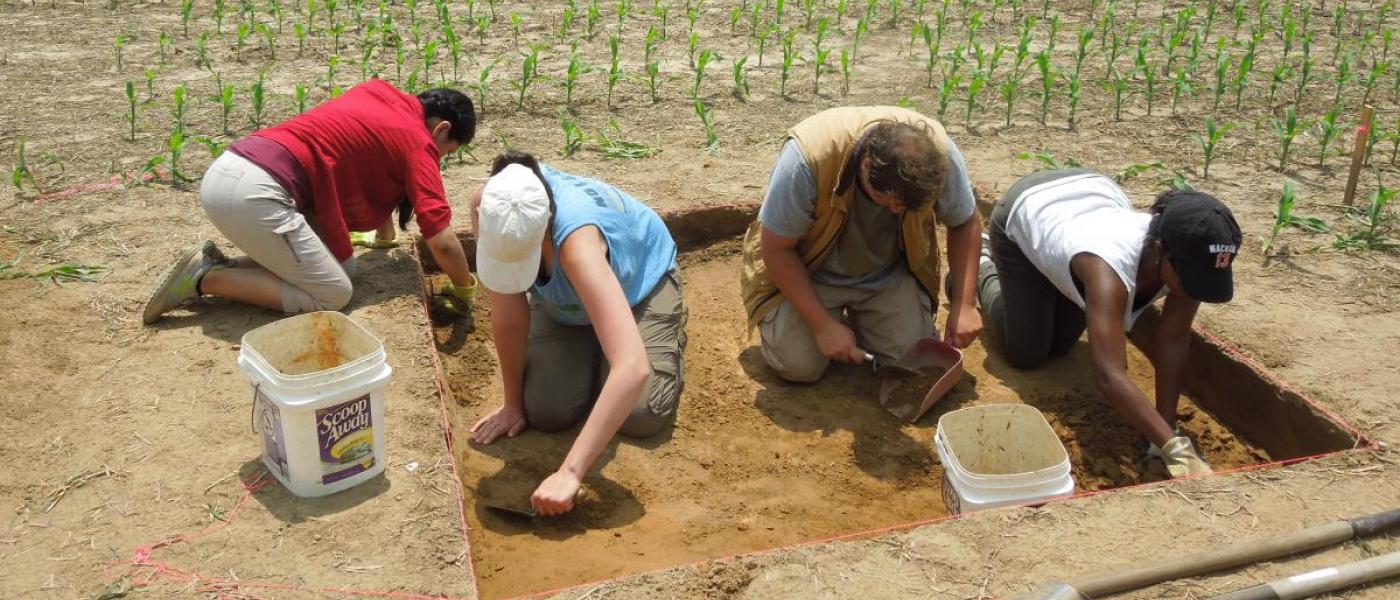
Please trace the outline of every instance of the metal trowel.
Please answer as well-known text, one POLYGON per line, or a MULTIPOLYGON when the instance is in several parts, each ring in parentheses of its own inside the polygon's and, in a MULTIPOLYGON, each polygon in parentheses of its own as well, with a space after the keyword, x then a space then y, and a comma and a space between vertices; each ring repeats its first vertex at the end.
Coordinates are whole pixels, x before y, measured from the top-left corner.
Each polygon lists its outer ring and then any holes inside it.
MULTIPOLYGON (((527 496, 522 504, 518 503, 484 499, 481 502, 482 507, 500 516, 517 520, 530 520, 541 517, 534 508, 527 496)), ((586 489, 581 486, 575 496, 574 505, 574 510, 579 509, 579 503, 583 501, 587 494, 586 489)))

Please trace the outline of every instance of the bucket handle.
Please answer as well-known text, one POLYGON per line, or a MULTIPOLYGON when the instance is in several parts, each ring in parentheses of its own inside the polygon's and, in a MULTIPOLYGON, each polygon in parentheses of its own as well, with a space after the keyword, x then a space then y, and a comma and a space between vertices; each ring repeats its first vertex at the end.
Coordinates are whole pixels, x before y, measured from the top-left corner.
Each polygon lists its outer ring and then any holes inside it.
POLYGON ((256 420, 256 416, 258 400, 258 396, 260 391, 260 383, 254 383, 253 397, 250 406, 250 428, 253 433, 257 434, 256 420))

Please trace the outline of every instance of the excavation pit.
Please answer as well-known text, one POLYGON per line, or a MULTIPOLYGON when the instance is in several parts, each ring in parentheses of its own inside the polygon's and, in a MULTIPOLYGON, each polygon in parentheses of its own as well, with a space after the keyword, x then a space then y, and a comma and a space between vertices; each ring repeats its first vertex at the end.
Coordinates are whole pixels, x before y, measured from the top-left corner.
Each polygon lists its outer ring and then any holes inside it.
MULTIPOLYGON (((1019 402, 1041 409, 1070 453, 1077 492, 1097 491, 1165 479, 1161 463, 1142 460, 1144 441, 1104 404, 1092 384, 1087 343, 1081 341, 1068 356, 1029 372, 1012 369, 1000 359, 993 339, 968 348, 964 361, 967 375, 943 400, 914 424, 901 423, 878 406, 879 379, 867 369, 836 364, 815 386, 782 383, 763 362, 756 337, 748 337, 738 287, 739 236, 753 217, 754 206, 698 208, 664 215, 680 246, 689 318, 683 392, 676 426, 649 440, 615 439, 588 477, 589 496, 566 518, 527 520, 486 510, 483 503, 527 504, 535 485, 559 466, 578 430, 549 434, 532 431, 482 447, 469 443, 469 427, 501 403, 501 386, 489 330, 489 305, 479 301, 471 328, 460 323, 433 327, 445 378, 446 402, 478 587, 484 599, 512 597, 689 563, 937 518, 945 514, 940 485, 943 474, 931 441, 939 415, 976 404, 1019 402)), ((1180 422, 1218 471, 1271 463, 1286 463, 1370 444, 1224 342, 1199 329, 1194 334, 1180 422)), ((1144 390, 1153 390, 1151 362, 1137 347, 1129 347, 1130 377, 1144 390)), ((421 246, 426 291, 445 280, 421 246)), ((1149 314, 1134 336, 1137 343, 1150 338, 1156 316, 1149 314)), ((900 393, 918 393, 932 381, 918 381, 900 393)))

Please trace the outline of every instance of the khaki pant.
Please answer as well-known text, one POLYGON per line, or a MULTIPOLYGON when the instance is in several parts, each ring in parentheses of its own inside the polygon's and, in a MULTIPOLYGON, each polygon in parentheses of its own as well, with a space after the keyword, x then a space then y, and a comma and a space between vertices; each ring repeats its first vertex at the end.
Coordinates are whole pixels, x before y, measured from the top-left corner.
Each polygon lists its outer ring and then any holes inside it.
MULTIPOLYGON (((832 317, 842 321, 844 311, 847 324, 852 328, 861 349, 872 354, 881 362, 890 362, 901 356, 916 340, 934 335, 934 322, 930 297, 907 271, 903 271, 888 287, 880 290, 866 290, 836 287, 812 283, 817 296, 832 317)), ((831 361, 819 351, 813 332, 790 302, 784 301, 759 323, 763 356, 780 377, 792 382, 807 383, 819 380, 831 361)))
MULTIPOLYGON (((608 365, 592 326, 567 326, 554 321, 536 304, 531 305, 523 391, 526 416, 530 426, 543 431, 565 430, 587 417, 608 375, 608 365)), ((679 275, 674 271, 663 278, 649 297, 632 310, 653 370, 640 397, 618 432, 633 437, 651 436, 673 421, 683 386, 683 353, 686 343, 685 326, 687 318, 679 275)))
POLYGON ((208 169, 201 185, 201 202, 208 218, 230 242, 260 266, 277 275, 284 283, 281 293, 283 310, 288 313, 341 309, 350 301, 352 294, 353 257, 343 263, 338 262, 295 206, 295 202, 281 185, 265 171, 250 161, 232 152, 224 152, 208 169))

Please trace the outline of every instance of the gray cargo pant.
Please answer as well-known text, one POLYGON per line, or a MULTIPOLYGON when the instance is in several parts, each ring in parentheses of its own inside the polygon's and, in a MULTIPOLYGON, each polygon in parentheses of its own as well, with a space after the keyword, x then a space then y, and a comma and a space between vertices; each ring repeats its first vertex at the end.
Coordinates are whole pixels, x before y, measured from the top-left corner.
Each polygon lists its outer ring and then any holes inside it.
POLYGON ((1052 357, 1066 355, 1086 329, 1086 319, 1083 309, 1059 291, 1049 279, 1039 271, 1017 244, 1007 236, 1006 227, 1014 203, 1029 188, 1059 179, 1094 172, 1086 169, 1065 169, 1039 172, 1021 178, 1008 189, 993 209, 989 233, 993 265, 981 264, 978 278, 978 297, 985 319, 999 341, 1004 358, 1015 368, 1031 368, 1043 364, 1052 357))
MULTIPOLYGON (((911 273, 902 270, 888 286, 879 290, 869 290, 829 286, 813 282, 814 291, 830 315, 838 321, 844 319, 855 335, 861 349, 874 355, 882 362, 893 362, 919 339, 935 335, 932 301, 911 273)), ((758 327, 762 342, 762 353, 767 363, 785 380, 800 383, 811 383, 819 379, 830 364, 830 359, 823 355, 817 346, 814 333, 789 301, 785 300, 761 319, 758 327)))
MULTIPOLYGON (((523 394, 527 421, 532 427, 544 431, 563 431, 587 417, 608 375, 608 364, 592 326, 572 326, 560 324, 549 317, 538 304, 532 303, 525 366, 523 394)), ((641 396, 618 432, 629 437, 646 437, 656 434, 675 419, 678 402, 683 386, 683 352, 686 345, 685 328, 687 317, 680 275, 674 270, 663 278, 651 295, 632 309, 652 368, 641 396)))

